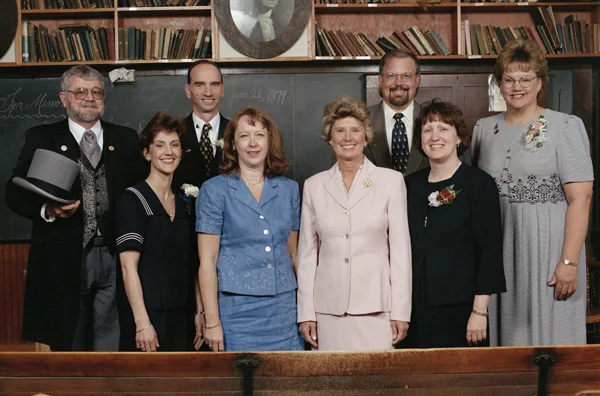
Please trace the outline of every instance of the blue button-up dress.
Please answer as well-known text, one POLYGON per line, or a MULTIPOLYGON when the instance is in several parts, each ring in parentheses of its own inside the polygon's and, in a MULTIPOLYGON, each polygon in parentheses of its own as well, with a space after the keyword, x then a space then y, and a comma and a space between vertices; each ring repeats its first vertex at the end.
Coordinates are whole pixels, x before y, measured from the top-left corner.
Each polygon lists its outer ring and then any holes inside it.
POLYGON ((296 278, 286 244, 292 231, 299 230, 300 220, 300 200, 297 182, 280 176, 266 179, 259 203, 237 174, 215 176, 203 184, 196 202, 196 232, 221 235, 217 270, 220 318, 224 332, 225 351, 299 350, 304 346, 296 322, 296 278))

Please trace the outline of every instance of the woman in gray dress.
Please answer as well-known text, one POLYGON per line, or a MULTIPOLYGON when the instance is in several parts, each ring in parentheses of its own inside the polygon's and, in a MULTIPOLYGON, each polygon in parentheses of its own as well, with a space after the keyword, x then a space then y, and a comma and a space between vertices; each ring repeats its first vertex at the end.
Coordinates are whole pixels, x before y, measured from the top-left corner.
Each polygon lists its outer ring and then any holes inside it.
POLYGON ((492 345, 508 346, 537 345, 585 344, 586 283, 584 242, 587 230, 593 180, 593 171, 588 138, 584 125, 578 117, 542 108, 537 103, 538 94, 548 82, 548 65, 536 42, 518 40, 507 44, 497 58, 493 74, 508 107, 505 113, 479 120, 475 126, 472 145, 473 163, 493 176, 499 189, 503 224, 503 257, 508 291, 490 303, 490 340, 492 345))

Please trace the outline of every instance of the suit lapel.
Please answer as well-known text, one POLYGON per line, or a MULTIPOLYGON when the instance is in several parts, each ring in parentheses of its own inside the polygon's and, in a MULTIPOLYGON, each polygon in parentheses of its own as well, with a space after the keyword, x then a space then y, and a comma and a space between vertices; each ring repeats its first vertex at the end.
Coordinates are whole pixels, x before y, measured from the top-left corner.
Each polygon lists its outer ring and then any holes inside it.
MULTIPOLYGON (((409 162, 408 160, 406 175, 410 174, 426 166, 427 159, 422 154, 419 150, 412 146, 409 155, 409 162)), ((413 129, 412 134, 419 133, 421 132, 414 129, 416 119, 419 117, 420 111, 420 104, 414 101, 413 116, 413 129)))
POLYGON ((348 199, 343 189, 341 175, 338 169, 338 165, 337 163, 327 172, 327 176, 324 184, 325 188, 338 204, 345 208, 348 208, 348 199))
POLYGON ((260 199, 260 207, 263 207, 271 200, 277 195, 277 191, 278 181, 271 178, 265 177, 265 181, 264 185, 260 199))
POLYGON ((374 181, 371 178, 372 175, 376 168, 368 159, 365 159, 362 170, 357 176, 352 189, 350 193, 349 202, 349 208, 351 208, 359 202, 368 194, 373 190, 372 185, 374 181))
POLYGON ((184 137, 184 143, 186 151, 188 150, 192 151, 193 150, 199 150, 199 144, 193 119, 192 114, 190 114, 186 119, 186 133, 184 137))
POLYGON ((57 124, 56 124, 54 132, 55 136, 55 151, 67 157, 75 162, 79 160, 81 154, 79 145, 73 136, 69 129, 68 123, 68 119, 64 119, 66 120, 57 124))
MULTIPOLYGON (((239 175, 230 175, 228 178, 228 186, 235 190, 233 194, 234 198, 257 213, 263 215, 261 208, 249 189, 244 183, 239 175)), ((265 182, 265 188, 266 186, 266 180, 265 182)), ((263 194, 265 189, 263 188, 263 194)))
POLYGON ((102 154, 104 161, 106 176, 107 190, 109 199, 113 197, 114 187, 114 180, 117 169, 116 156, 119 156, 119 151, 124 148, 120 146, 121 141, 119 133, 115 130, 113 125, 105 122, 101 121, 104 137, 103 141, 102 154))
POLYGON ((382 167, 391 168, 392 166, 390 151, 387 138, 385 123, 385 117, 383 109, 383 101, 373 109, 372 117, 374 130, 374 139, 369 145, 375 164, 382 167))

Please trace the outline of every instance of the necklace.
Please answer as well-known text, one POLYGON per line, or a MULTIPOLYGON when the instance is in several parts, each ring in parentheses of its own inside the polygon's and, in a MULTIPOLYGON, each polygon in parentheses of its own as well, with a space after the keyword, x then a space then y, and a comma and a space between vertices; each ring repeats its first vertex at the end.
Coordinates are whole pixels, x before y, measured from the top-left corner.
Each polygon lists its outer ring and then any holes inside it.
POLYGON ((252 183, 248 182, 247 180, 242 177, 242 179, 246 185, 250 188, 251 188, 262 183, 264 180, 264 175, 261 179, 256 182, 252 183))

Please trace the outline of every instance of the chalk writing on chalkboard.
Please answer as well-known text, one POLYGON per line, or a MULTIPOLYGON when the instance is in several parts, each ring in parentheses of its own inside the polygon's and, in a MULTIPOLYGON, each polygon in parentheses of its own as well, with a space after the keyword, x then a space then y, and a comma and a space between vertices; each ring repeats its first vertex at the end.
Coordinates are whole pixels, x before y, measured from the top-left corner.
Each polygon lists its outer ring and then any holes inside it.
POLYGON ((19 87, 0 98, 0 119, 14 120, 23 119, 59 119, 64 118, 64 115, 51 114, 47 114, 45 110, 52 109, 62 109, 62 104, 60 100, 48 100, 48 93, 39 93, 35 99, 24 102, 21 98, 22 87, 19 87))

